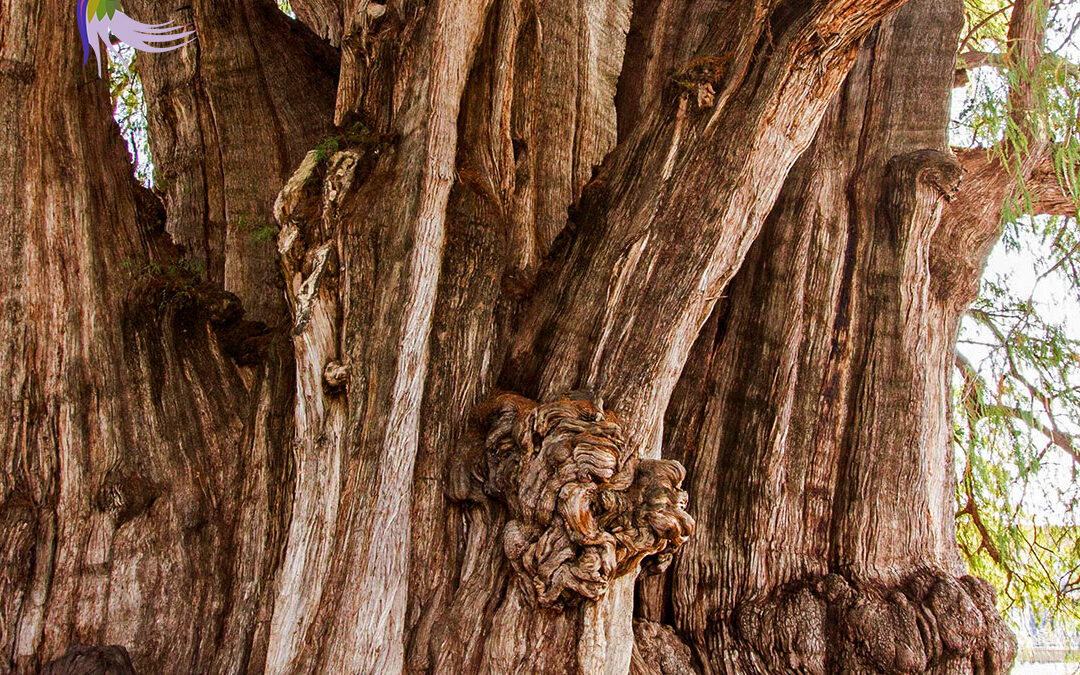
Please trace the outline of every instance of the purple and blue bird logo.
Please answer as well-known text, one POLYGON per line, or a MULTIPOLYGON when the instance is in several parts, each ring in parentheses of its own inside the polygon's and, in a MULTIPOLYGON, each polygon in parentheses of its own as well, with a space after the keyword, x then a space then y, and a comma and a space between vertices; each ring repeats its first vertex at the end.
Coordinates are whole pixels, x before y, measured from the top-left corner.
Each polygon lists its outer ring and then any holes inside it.
POLYGON ((88 60, 89 54, 92 50, 97 60, 99 78, 101 74, 102 58, 99 50, 101 42, 109 44, 110 36, 140 51, 149 52, 165 52, 177 49, 194 40, 195 31, 190 26, 176 25, 172 22, 150 25, 136 21, 121 11, 119 0, 78 0, 78 18, 83 47, 84 66, 88 60), (179 44, 163 45, 178 40, 185 40, 179 44))

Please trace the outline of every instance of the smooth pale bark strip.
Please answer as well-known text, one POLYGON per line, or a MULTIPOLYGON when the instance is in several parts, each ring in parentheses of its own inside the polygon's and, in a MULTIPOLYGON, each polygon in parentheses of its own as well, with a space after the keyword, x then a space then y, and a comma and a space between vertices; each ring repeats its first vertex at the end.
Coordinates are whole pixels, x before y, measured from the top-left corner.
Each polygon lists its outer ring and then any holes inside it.
POLYGON ((282 228, 278 244, 286 277, 286 294, 294 320, 291 330, 296 364, 295 440, 296 484, 293 495, 291 523, 283 562, 279 573, 268 642, 266 672, 289 672, 307 636, 327 581, 333 547, 331 536, 340 509, 342 450, 347 414, 341 389, 330 390, 325 377, 328 368, 339 363, 340 309, 337 292, 338 253, 335 240, 321 241, 323 212, 332 212, 334 193, 349 184, 355 170, 356 158, 347 152, 332 158, 323 190, 311 190, 312 185, 320 187, 317 152, 311 151, 280 194, 274 209, 282 228))
POLYGON ((621 675, 629 672, 634 642, 633 620, 634 616, 634 592, 637 573, 621 577, 613 582, 603 602, 590 602, 583 608, 582 635, 579 642, 578 665, 582 673, 603 673, 607 675, 621 675))
POLYGON ((443 249, 446 207, 454 171, 458 111, 468 69, 479 42, 489 2, 481 0, 461 5, 441 1, 428 6, 417 52, 400 73, 400 81, 409 92, 393 122, 401 138, 393 160, 376 169, 371 181, 386 188, 369 194, 376 202, 359 206, 357 222, 345 222, 347 236, 374 236, 385 242, 382 252, 392 263, 368 276, 366 261, 353 250, 343 252, 348 286, 344 350, 350 366, 364 377, 349 393, 350 416, 356 425, 348 443, 359 451, 347 463, 343 506, 335 534, 338 547, 331 576, 334 593, 331 603, 324 600, 315 630, 321 644, 319 666, 337 672, 365 670, 396 672, 403 668, 412 473, 416 456, 422 386, 427 369, 428 340, 443 249), (374 312, 372 325, 354 311, 368 304, 374 312))
MULTIPOLYGON (((454 594, 455 565, 470 564, 483 570, 503 556, 500 543, 482 553, 486 564, 463 562, 459 541, 462 515, 444 496, 448 460, 457 456, 470 409, 488 394, 502 365, 507 321, 506 303, 534 278, 540 252, 566 224, 566 208, 589 177, 589 171, 615 143, 613 91, 626 27, 628 5, 622 1, 586 5, 520 2, 500 3, 498 15, 491 15, 484 52, 492 56, 479 62, 470 77, 459 124, 463 131, 458 160, 459 182, 450 206, 450 229, 435 320, 443 328, 433 335, 432 368, 428 378, 422 421, 422 442, 413 513, 421 526, 414 528, 413 556, 418 560, 410 593, 410 615, 415 617, 409 665, 418 671, 436 662, 442 672, 460 672, 485 641, 497 642, 505 638, 478 631, 477 607, 492 613, 506 579, 499 575, 485 583, 465 584, 454 594)), ((468 550, 485 540, 493 523, 478 516, 469 529, 468 550)), ((630 641, 622 640, 612 646, 629 647, 630 641)))

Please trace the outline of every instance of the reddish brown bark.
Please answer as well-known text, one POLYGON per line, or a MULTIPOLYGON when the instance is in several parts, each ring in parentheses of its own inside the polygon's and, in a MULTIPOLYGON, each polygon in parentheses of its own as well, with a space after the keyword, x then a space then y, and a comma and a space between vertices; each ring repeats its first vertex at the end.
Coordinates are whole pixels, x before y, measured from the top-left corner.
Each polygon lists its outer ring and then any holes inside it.
MULTIPOLYGON (((904 2, 663 0, 542 3, 527 0, 295 2, 299 23, 261 0, 196 1, 176 15, 199 29, 199 41, 173 54, 138 56, 149 107, 157 196, 136 185, 109 113, 108 88, 80 65, 68 9, 57 0, 3 1, 0 196, 0 272, 4 293, 0 447, 6 468, 0 494, 0 645, 11 670, 120 663, 125 649, 137 671, 228 672, 1005 672, 1012 648, 984 583, 962 575, 953 539, 947 377, 957 321, 980 269, 976 259, 958 267, 939 242, 974 230, 943 214, 961 169, 944 145, 959 3, 904 2), (251 235, 277 227, 276 242, 251 235)), ((128 0, 140 19, 167 20, 153 3, 128 0)), ((993 242, 989 205, 977 235, 993 242)))

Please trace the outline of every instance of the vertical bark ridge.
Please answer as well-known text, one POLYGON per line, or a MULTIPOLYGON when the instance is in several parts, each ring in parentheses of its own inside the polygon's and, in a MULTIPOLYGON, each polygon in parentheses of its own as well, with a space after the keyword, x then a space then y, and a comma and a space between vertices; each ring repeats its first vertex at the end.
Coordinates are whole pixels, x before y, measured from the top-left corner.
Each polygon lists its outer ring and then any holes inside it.
MULTIPOLYGON (((434 321, 445 329, 432 337, 432 370, 427 379, 413 512, 417 522, 450 523, 437 529, 419 528, 414 537, 413 552, 418 561, 410 592, 412 634, 411 669, 450 672, 490 667, 494 659, 527 657, 497 656, 484 650, 503 641, 511 654, 523 648, 520 639, 498 631, 480 632, 501 605, 506 581, 497 535, 503 521, 494 508, 448 504, 444 492, 448 464, 460 444, 470 409, 489 393, 502 364, 509 305, 531 286, 542 254, 566 223, 566 209, 589 178, 591 169, 615 144, 614 92, 628 17, 629 5, 621 1, 574 6, 516 1, 499 2, 491 13, 481 59, 470 74, 459 123, 463 140, 457 161, 458 179, 450 200, 447 246, 434 321), (460 528, 455 512, 469 516, 468 537, 460 528), (477 607, 484 607, 484 621, 477 621, 477 607)), ((563 632, 570 651, 551 651, 559 660, 573 654, 572 632, 563 632)), ((512 661, 497 661, 507 669, 512 661)))
MULTIPOLYGON (((140 56, 138 67, 146 90, 156 184, 168 207, 167 230, 182 248, 178 254, 195 266, 204 266, 207 278, 241 297, 247 316, 271 324, 275 334, 284 334, 285 308, 270 205, 296 163, 330 130, 339 57, 300 24, 283 16, 271 2, 195 3, 187 8, 185 19, 195 23, 200 39, 180 52, 140 56)), ((292 495, 283 448, 292 434, 291 419, 277 412, 290 405, 294 382, 306 380, 306 374, 293 368, 287 340, 274 337, 264 366, 251 378, 253 399, 241 418, 248 431, 237 441, 250 449, 243 472, 249 483, 235 519, 245 534, 236 540, 236 577, 250 580, 246 594, 234 604, 216 660, 220 664, 248 663, 257 670, 265 660, 275 597, 273 579, 284 543, 292 495), (258 628, 252 656, 235 652, 233 636, 252 632, 254 619, 258 628)), ((159 7, 132 1, 126 8, 147 21, 163 21, 159 7)), ((307 515, 301 507, 294 516, 307 515)))
MULTIPOLYGON (((1007 670, 1013 649, 984 581, 959 579, 951 512, 951 451, 946 403, 952 332, 947 312, 930 295, 929 245, 959 176, 957 164, 945 154, 949 80, 961 14, 959 4, 913 1, 881 24, 826 116, 814 144, 794 167, 762 232, 729 288, 723 335, 711 352, 701 430, 671 431, 671 439, 692 439, 689 447, 667 448, 667 453, 688 458, 692 509, 700 530, 676 559, 671 590, 675 625, 690 641, 706 672, 774 672, 791 668, 821 673, 847 669, 871 672, 1007 670), (922 621, 938 622, 932 632, 914 628, 922 621)), ((693 393, 668 412, 671 422, 685 424, 694 405, 693 393)), ((689 381, 684 391, 702 390, 689 381)))
MULTIPOLYGON (((454 174, 459 109, 469 67, 478 47, 489 3, 481 1, 456 6, 441 2, 426 6, 416 28, 419 43, 396 74, 395 90, 409 92, 398 103, 390 124, 397 140, 363 185, 342 195, 339 241, 343 269, 341 351, 349 373, 346 406, 350 421, 343 447, 341 504, 334 524, 321 535, 333 541, 332 562, 317 613, 304 636, 305 647, 284 670, 316 668, 350 672, 363 669, 396 672, 404 666, 404 631, 409 564, 411 486, 417 450, 421 397, 428 366, 428 341, 445 239, 445 213, 454 174)), ((299 615, 294 615, 272 639, 289 641, 299 615)), ((307 547, 289 547, 285 563, 296 568, 307 547)), ((341 80, 363 78, 348 59, 341 80)), ((321 355, 297 354, 299 360, 321 355)))
POLYGON ((4 6, 5 101, 2 128, 24 140, 5 144, 2 214, 5 272, 26 285, 5 288, 2 361, 5 407, 16 415, 4 429, 4 552, 19 564, 5 568, 3 584, 12 594, 4 618, 4 666, 27 672, 76 643, 124 643, 138 669, 169 662, 181 670, 210 671, 224 663, 256 663, 262 592, 273 573, 274 505, 289 488, 284 461, 266 439, 288 436, 288 426, 268 413, 284 401, 270 397, 259 415, 250 409, 265 383, 283 375, 287 391, 290 369, 270 355, 263 370, 236 365, 264 348, 265 336, 243 318, 238 298, 206 284, 179 262, 180 254, 164 234, 164 213, 157 199, 137 185, 112 115, 107 83, 78 61, 78 37, 65 2, 30 2, 4 6), (190 601, 180 604, 159 602, 182 587, 190 601), (233 508, 243 500, 252 511, 233 508))
POLYGON ((286 672, 295 664, 321 600, 333 550, 331 534, 339 513, 347 413, 343 390, 348 384, 349 368, 343 362, 340 346, 341 310, 338 293, 340 289, 340 242, 335 235, 339 204, 335 197, 370 170, 371 159, 353 151, 342 152, 320 165, 317 151, 312 150, 283 189, 274 207, 281 230, 278 240, 286 282, 286 295, 293 318, 291 332, 296 368, 294 456, 296 480, 286 543, 272 610, 267 648, 266 669, 270 672, 286 672), (297 594, 293 583, 305 590, 297 594))

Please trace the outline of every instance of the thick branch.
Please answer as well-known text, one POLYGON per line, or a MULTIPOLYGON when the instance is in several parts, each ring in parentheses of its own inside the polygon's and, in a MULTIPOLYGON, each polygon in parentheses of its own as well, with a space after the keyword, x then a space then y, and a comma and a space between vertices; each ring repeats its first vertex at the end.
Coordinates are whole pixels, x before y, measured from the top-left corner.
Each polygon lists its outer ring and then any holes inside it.
MULTIPOLYGON (((969 71, 975 69, 988 66, 1001 70, 1006 70, 1009 66, 1008 60, 1003 54, 996 52, 974 51, 969 51, 958 54, 953 88, 964 86, 969 80, 969 71)), ((1066 76, 1073 77, 1080 75, 1080 65, 1074 63, 1063 57, 1050 53, 1045 53, 1041 58, 1051 61, 1056 68, 1063 69, 1066 76)))
POLYGON ((1010 115, 1018 126, 1032 137, 1039 131, 1031 127, 1028 117, 1036 105, 1036 88, 1035 78, 1045 51, 1047 12, 1047 6, 1044 0, 1016 0, 1010 19, 1006 57, 1009 65, 1018 74, 1009 90, 1010 115))
POLYGON ((829 99, 841 84, 871 23, 901 3, 818 2, 797 17, 778 11, 771 43, 765 45, 757 66, 733 84, 727 83, 721 60, 701 58, 682 65, 675 77, 678 84, 604 164, 596 179, 586 187, 574 221, 583 231, 523 315, 526 322, 513 351, 506 386, 547 395, 581 386, 594 387, 631 412, 630 442, 647 452, 654 452, 658 430, 651 421, 659 418, 695 336, 756 235, 792 163, 808 144, 829 99), (627 330, 647 308, 650 330, 627 330), (723 104, 742 97, 738 111, 723 104), (718 183, 714 176, 730 177, 718 183))
POLYGON ((291 5, 298 19, 310 27, 314 32, 334 45, 339 47, 343 36, 343 0, 291 0, 291 5))
MULTIPOLYGON (((1039 163, 1032 167, 1024 183, 1031 200, 1031 215, 1050 215, 1076 217, 1078 208, 1077 201, 1069 195, 1061 183, 1052 163, 1053 150, 1049 150, 1043 154, 1039 163)), ((985 180, 995 183, 1011 181, 1012 177, 1008 168, 989 151, 980 149, 954 149, 966 175, 981 175, 985 180)))
MULTIPOLYGON (((935 292, 958 308, 966 308, 977 297, 978 283, 990 251, 1000 236, 1000 220, 1006 199, 1016 193, 1021 183, 1040 175, 1053 175, 1036 168, 1050 166, 1049 140, 1033 114, 1037 96, 1033 81, 1043 55, 1047 14, 1042 0, 1017 0, 1013 8, 1008 36, 1007 61, 1018 75, 1009 92, 1009 118, 1025 137, 1025 142, 1002 142, 1001 152, 1009 161, 984 153, 980 159, 975 150, 963 158, 963 190, 947 208, 934 238, 931 253, 932 286, 935 292)), ((1041 189, 1031 191, 1044 213, 1065 210, 1050 180, 1035 180, 1041 189)))

